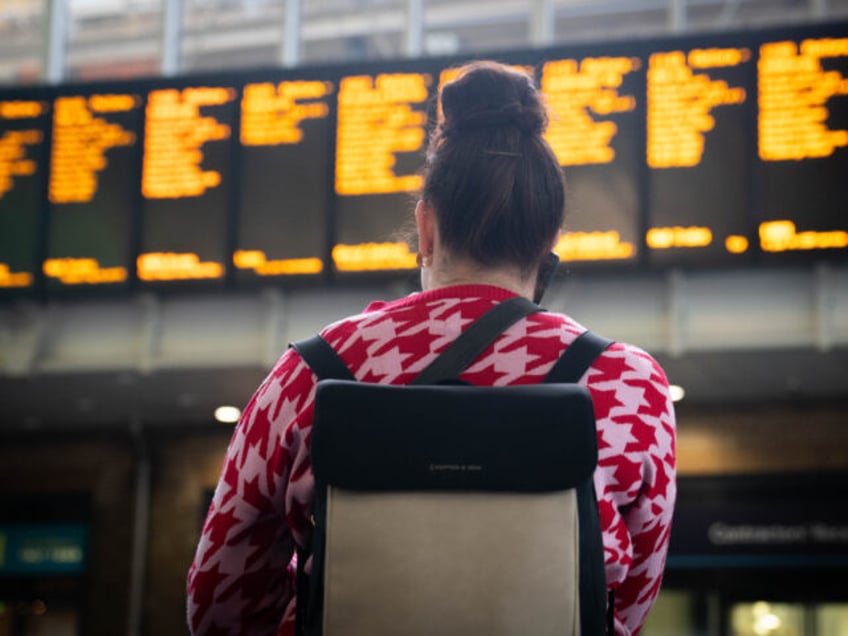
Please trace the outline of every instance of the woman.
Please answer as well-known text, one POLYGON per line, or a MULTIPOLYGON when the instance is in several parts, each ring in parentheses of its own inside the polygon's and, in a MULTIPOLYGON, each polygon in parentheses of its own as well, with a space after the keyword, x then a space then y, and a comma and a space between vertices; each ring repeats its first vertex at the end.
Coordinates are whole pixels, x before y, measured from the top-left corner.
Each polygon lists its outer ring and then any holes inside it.
MULTIPOLYGON (((539 95, 526 75, 495 63, 475 63, 464 68, 458 79, 444 87, 441 96, 443 119, 430 140, 422 196, 415 210, 423 291, 392 302, 374 302, 363 313, 330 325, 321 332, 360 381, 404 385, 436 357, 463 329, 496 303, 519 294, 532 299, 539 269, 557 239, 563 221, 564 187, 560 166, 542 135, 548 121, 539 95)), ((249 634, 293 634, 296 598, 291 560, 295 546, 308 546, 314 483, 308 457, 315 377, 293 349, 284 354, 248 404, 232 440, 188 580, 189 620, 193 633, 249 634)), ((581 382, 589 386, 596 412, 600 458, 595 476, 603 533, 608 588, 615 590, 616 633, 637 634, 658 593, 662 578, 675 493, 674 416, 664 372, 648 354, 632 346, 617 342, 598 358, 581 382)), ((585 329, 566 315, 549 312, 533 314, 508 329, 460 377, 478 386, 538 383, 566 348, 585 329)))

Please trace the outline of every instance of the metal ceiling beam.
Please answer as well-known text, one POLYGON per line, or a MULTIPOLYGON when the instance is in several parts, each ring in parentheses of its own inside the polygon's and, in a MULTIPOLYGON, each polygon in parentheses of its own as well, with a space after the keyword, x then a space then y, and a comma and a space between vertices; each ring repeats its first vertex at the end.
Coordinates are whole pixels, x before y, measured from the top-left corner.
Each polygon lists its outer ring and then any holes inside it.
MULTIPOLYGON (((146 374, 174 368, 191 369, 268 365, 269 356, 279 352, 278 344, 308 335, 317 325, 329 323, 346 314, 358 312, 372 298, 400 297, 412 290, 386 286, 367 289, 277 291, 266 294, 230 296, 226 294, 168 297, 143 294, 132 299, 53 301, 44 306, 21 302, 0 307, 0 376, 29 377, 45 373, 132 371, 146 374)), ((550 290, 550 309, 565 311, 611 337, 675 356, 704 351, 767 350, 802 347, 825 351, 848 345, 848 324, 842 317, 848 314, 848 266, 832 265, 793 269, 750 269, 639 274, 615 279, 575 273, 555 283, 550 290)))
POLYGON ((555 39, 556 5, 555 0, 534 0, 531 10, 531 14, 529 40, 532 45, 541 47, 553 44, 555 39))
POLYGON ((423 36, 425 29, 425 16, 423 0, 407 0, 406 5, 405 48, 405 54, 409 57, 419 57, 424 53, 423 40, 423 36))
POLYGON ((669 0, 668 21, 668 27, 670 32, 677 33, 681 33, 685 32, 687 24, 687 5, 686 0, 669 0))
POLYGON ((291 68, 297 66, 300 62, 302 31, 302 7, 301 0, 286 0, 285 9, 285 17, 283 37, 280 62, 283 66, 291 68))
POLYGON ((181 52, 183 25, 183 0, 166 0, 163 4, 160 47, 160 71, 163 76, 172 76, 179 72, 181 65, 181 52))
POLYGON ((64 0, 46 0, 45 7, 44 25, 42 39, 42 75, 45 81, 52 84, 57 84, 64 78, 65 66, 67 27, 67 20, 68 16, 67 5, 64 0))

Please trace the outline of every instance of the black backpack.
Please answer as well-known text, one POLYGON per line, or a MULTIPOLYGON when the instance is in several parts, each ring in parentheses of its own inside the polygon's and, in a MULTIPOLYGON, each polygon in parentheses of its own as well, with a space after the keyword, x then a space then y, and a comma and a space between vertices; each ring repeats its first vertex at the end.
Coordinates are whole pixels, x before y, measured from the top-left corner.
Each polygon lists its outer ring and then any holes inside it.
POLYGON ((298 551, 297 634, 339 636, 425 635, 600 635, 612 627, 612 598, 607 601, 602 538, 592 476, 597 462, 597 436, 590 391, 576 383, 611 341, 587 332, 576 338, 540 385, 478 388, 455 379, 507 327, 541 308, 521 297, 503 301, 475 322, 408 386, 360 383, 320 335, 292 344, 318 377, 310 455, 316 484, 311 549, 298 551), (302 570, 310 554, 313 560, 310 577, 302 570))

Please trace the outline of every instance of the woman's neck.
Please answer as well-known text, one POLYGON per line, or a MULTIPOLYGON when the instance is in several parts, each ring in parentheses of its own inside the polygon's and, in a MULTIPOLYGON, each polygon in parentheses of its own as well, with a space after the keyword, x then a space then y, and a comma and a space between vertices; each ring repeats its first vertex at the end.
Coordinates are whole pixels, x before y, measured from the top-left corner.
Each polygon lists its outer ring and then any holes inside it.
POLYGON ((435 263, 422 274, 422 286, 425 290, 429 290, 458 285, 490 285, 506 289, 529 299, 533 298, 535 283, 535 276, 526 277, 517 269, 508 267, 494 268, 488 268, 463 262, 454 261, 446 262, 434 259, 435 263))

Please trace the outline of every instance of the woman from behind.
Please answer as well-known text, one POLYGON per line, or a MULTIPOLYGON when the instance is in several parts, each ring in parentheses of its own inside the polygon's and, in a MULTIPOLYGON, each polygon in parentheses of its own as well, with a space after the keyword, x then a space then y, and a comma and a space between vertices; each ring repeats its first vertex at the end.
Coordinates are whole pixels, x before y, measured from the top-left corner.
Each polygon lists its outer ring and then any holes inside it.
MULTIPOLYGON (((468 326, 499 302, 518 295, 533 299, 539 271, 559 236, 565 205, 563 174, 544 136, 548 115, 529 77, 496 63, 480 62, 463 68, 458 78, 444 87, 439 100, 443 117, 431 136, 426 162, 424 187, 415 211, 422 291, 394 301, 371 303, 364 312, 324 327, 321 333, 359 381, 406 385, 468 326)), ((297 599, 291 562, 294 549, 309 546, 314 481, 308 455, 316 378, 294 349, 285 353, 251 399, 234 434, 188 579, 188 620, 193 633, 293 634, 297 599)), ((581 381, 592 394, 598 428, 599 463, 594 480, 600 508, 608 589, 614 590, 616 634, 638 633, 661 585, 675 494, 675 421, 664 372, 648 354, 630 345, 615 342, 593 364, 581 381)), ((564 313, 535 313, 508 328, 459 378, 472 384, 495 386, 538 383, 585 328, 564 313)))

